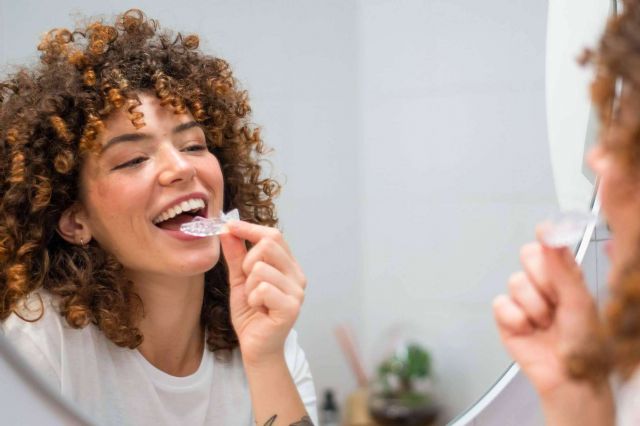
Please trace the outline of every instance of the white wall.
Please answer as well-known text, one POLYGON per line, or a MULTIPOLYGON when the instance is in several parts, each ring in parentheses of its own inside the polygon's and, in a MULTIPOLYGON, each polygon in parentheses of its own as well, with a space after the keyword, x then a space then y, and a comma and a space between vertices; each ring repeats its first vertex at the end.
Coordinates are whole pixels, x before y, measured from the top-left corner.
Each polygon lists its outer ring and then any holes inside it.
MULTIPOLYGON (((556 207, 546 137, 544 109, 544 55, 546 3, 517 0, 465 1, 461 0, 253 1, 188 1, 178 7, 172 2, 146 0, 135 3, 164 26, 202 34, 204 49, 228 59, 253 100, 255 122, 263 125, 265 142, 275 148, 275 173, 286 180, 279 206, 282 226, 310 281, 308 296, 297 329, 314 371, 317 388, 336 387, 341 398, 356 387, 331 330, 342 321, 353 325, 370 368, 374 365, 381 335, 389 325, 399 322, 417 325, 421 339, 433 352, 444 420, 448 420, 479 397, 509 364, 495 333, 490 310, 491 297, 504 289, 506 277, 517 266, 517 247, 532 236, 532 225, 556 207)), ((54 26, 71 25, 70 12, 82 10, 82 15, 110 14, 133 6, 127 1, 111 1, 108 8, 96 0, 45 2, 0 0, 0 55, 14 63, 34 54, 39 34, 54 26)))
POLYGON ((449 419, 477 399, 510 363, 499 343, 490 309, 492 297, 504 291, 508 274, 517 267, 518 246, 533 236, 533 224, 555 209, 556 202, 547 146, 544 107, 544 60, 546 3, 520 0, 466 1, 372 1, 361 1, 361 153, 362 268, 363 306, 367 354, 374 360, 373 351, 388 324, 400 322, 420 325, 422 341, 433 351, 437 381, 445 411, 443 419, 449 419))

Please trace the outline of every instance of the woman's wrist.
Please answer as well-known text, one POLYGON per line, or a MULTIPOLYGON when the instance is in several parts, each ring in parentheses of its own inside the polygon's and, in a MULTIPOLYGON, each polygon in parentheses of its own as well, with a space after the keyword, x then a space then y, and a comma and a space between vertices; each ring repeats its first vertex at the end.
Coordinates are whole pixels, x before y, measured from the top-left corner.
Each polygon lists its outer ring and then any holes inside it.
POLYGON ((570 425, 591 426, 612 426, 615 422, 615 410, 611 388, 607 382, 598 388, 584 382, 569 382, 540 396, 545 419, 548 426, 565 426, 570 425))
POLYGON ((241 352, 245 370, 250 370, 258 372, 263 370, 267 370, 287 368, 286 360, 284 352, 284 347, 282 350, 270 353, 254 354, 241 352))

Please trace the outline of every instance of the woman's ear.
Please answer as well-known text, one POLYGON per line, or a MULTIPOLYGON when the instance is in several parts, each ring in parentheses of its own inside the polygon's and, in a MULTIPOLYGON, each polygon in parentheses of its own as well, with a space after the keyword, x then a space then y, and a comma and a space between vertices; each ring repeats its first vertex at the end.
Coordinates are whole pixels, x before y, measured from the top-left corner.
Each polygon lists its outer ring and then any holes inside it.
POLYGON ((63 212, 58 222, 57 233, 64 239, 70 243, 74 244, 85 245, 91 240, 92 234, 88 222, 85 210, 80 203, 75 203, 63 212))

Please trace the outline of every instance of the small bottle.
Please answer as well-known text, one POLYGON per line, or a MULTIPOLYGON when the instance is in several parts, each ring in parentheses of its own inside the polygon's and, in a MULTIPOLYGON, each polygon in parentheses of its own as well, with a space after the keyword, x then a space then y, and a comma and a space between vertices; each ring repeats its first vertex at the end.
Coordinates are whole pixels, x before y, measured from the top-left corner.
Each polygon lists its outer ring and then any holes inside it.
POLYGON ((339 426, 339 413, 337 405, 335 402, 333 391, 331 389, 327 389, 324 394, 324 398, 321 407, 320 418, 322 426, 339 426))

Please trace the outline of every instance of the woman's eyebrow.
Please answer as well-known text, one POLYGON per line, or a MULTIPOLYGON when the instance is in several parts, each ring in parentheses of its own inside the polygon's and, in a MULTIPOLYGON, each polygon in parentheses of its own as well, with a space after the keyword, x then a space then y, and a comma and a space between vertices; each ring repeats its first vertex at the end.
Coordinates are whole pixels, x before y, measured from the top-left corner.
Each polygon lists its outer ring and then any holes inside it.
MULTIPOLYGON (((101 152, 102 153, 115 144, 126 142, 134 142, 138 141, 151 139, 152 135, 145 133, 127 133, 116 136, 112 138, 102 147, 101 152)), ((178 124, 172 131, 173 134, 177 134, 185 131, 190 129, 194 127, 201 127, 198 123, 194 121, 189 121, 189 122, 178 124)))
POLYGON ((200 124, 194 121, 190 121, 177 125, 172 131, 173 135, 190 129, 194 127, 200 127, 200 124))
POLYGON ((153 137, 149 134, 145 133, 127 133, 116 136, 112 138, 106 143, 102 147, 100 152, 102 153, 112 146, 119 143, 126 142, 132 142, 151 139, 153 137))

